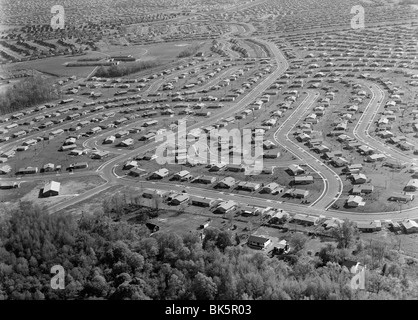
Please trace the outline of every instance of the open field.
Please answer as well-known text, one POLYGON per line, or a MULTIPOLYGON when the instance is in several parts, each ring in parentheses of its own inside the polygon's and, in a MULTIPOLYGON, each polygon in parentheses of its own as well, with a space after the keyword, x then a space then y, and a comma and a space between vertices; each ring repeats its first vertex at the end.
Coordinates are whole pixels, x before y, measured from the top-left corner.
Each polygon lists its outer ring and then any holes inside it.
POLYGON ((59 176, 52 175, 50 176, 45 176, 45 180, 35 181, 16 180, 22 183, 19 188, 6 190, 0 190, 1 205, 2 209, 0 211, 13 208, 20 201, 30 201, 37 204, 47 206, 58 203, 71 197, 75 197, 94 187, 96 187, 106 182, 101 178, 96 176, 69 178, 62 178, 59 176), (57 196, 46 198, 40 198, 40 191, 47 182, 52 181, 56 181, 61 183, 60 194, 57 196))

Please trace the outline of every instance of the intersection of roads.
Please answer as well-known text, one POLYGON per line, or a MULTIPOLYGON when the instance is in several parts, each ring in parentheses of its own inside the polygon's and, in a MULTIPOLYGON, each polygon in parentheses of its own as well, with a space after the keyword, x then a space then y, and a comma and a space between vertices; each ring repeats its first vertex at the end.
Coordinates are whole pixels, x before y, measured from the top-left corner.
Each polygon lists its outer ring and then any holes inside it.
MULTIPOLYGON (((360 213, 339 211, 330 209, 333 203, 338 200, 342 193, 343 185, 341 178, 333 169, 324 163, 320 158, 289 139, 289 134, 306 115, 319 96, 319 92, 307 89, 305 98, 292 112, 289 116, 276 130, 274 134, 274 141, 297 158, 296 162, 303 163, 320 176, 324 186, 322 194, 309 206, 273 200, 268 200, 254 196, 248 196, 170 183, 145 181, 136 181, 118 176, 115 171, 115 167, 131 159, 139 153, 155 150, 161 142, 152 142, 128 151, 122 151, 115 157, 105 162, 95 171, 67 173, 61 173, 61 177, 72 177, 99 176, 104 179, 105 183, 77 196, 72 197, 49 207, 51 213, 57 212, 90 198, 114 186, 120 185, 137 186, 141 183, 141 187, 180 192, 187 190, 188 194, 223 200, 232 200, 241 204, 249 204, 262 207, 268 206, 274 208, 282 209, 292 214, 300 213, 314 215, 319 215, 336 218, 357 221, 388 220, 399 221, 406 218, 413 219, 418 218, 418 207, 395 212, 360 213)), ((354 137, 360 142, 376 149, 390 158, 403 163, 416 164, 416 160, 386 145, 370 136, 369 129, 381 107, 384 97, 384 91, 377 85, 371 82, 363 81, 372 93, 371 99, 360 118, 353 131, 354 137)), ((204 120, 195 122, 188 126, 189 130, 209 125, 232 115, 245 108, 274 83, 288 69, 288 64, 282 53, 275 44, 265 41, 260 41, 268 45, 277 63, 274 71, 269 74, 240 100, 232 106, 204 120)), ((97 142, 101 135, 87 139, 82 146, 89 148, 98 148, 97 142)), ((146 92, 156 92, 165 79, 158 79, 148 88, 146 92)), ((29 137, 21 138, 1 147, 1 149, 16 145, 29 137)), ((45 177, 34 176, 21 178, 25 181, 43 180, 45 177)), ((16 178, 1 178, 2 181, 16 181, 16 178)), ((139 122, 127 126, 136 126, 139 122)), ((53 130, 61 127, 57 126, 53 130)))

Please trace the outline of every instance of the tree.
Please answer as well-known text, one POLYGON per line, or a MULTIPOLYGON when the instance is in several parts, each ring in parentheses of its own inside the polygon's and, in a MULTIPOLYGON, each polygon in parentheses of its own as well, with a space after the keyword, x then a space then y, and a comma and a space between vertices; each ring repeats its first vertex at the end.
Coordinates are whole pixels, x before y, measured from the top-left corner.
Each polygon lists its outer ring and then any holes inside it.
POLYGON ((349 248, 354 241, 357 234, 357 230, 355 225, 354 222, 350 221, 347 218, 342 224, 337 227, 330 230, 330 234, 337 239, 338 247, 339 248, 349 248))
POLYGON ((194 279, 193 284, 193 291, 196 297, 196 299, 201 300, 212 300, 214 299, 217 292, 217 287, 212 278, 209 277, 199 272, 194 279))
POLYGON ((290 245, 294 252, 298 252, 302 250, 305 246, 309 238, 305 235, 301 233, 296 233, 294 234, 293 234, 289 241, 290 245))
POLYGON ((215 245, 222 251, 224 251, 228 246, 232 246, 233 245, 232 241, 232 237, 231 232, 227 231, 222 231, 217 235, 215 245))

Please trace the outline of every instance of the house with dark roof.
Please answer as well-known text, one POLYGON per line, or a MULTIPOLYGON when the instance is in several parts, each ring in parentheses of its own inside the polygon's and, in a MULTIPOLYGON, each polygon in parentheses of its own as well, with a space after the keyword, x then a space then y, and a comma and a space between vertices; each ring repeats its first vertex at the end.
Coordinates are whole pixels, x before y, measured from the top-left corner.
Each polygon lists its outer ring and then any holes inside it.
POLYGON ((252 248, 261 250, 266 248, 271 242, 271 240, 267 238, 260 236, 252 235, 248 238, 247 243, 247 245, 252 248))
POLYGON ((190 200, 191 204, 197 206, 210 208, 214 206, 215 202, 215 199, 203 197, 194 196, 190 196, 190 200))
POLYGON ((191 182, 195 183, 210 184, 217 182, 216 181, 216 177, 210 176, 205 176, 203 175, 198 177, 191 182))

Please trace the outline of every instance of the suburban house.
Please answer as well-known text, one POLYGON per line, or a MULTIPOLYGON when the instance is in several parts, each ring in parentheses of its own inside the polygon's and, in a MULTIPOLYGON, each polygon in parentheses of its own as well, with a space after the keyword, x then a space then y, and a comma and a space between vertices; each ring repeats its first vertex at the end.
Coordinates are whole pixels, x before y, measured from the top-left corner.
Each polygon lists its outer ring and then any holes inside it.
POLYGON ((184 193, 183 193, 176 195, 170 202, 171 205, 179 205, 185 203, 187 203, 189 200, 189 195, 184 193))
POLYGON ((292 164, 288 167, 288 171, 290 171, 292 175, 297 176, 295 175, 299 175, 305 173, 305 170, 298 165, 294 164, 292 164))
POLYGON ((284 191, 284 187, 274 182, 273 182, 264 186, 260 192, 263 193, 269 193, 267 194, 275 193, 279 192, 279 193, 284 191))
POLYGON ((354 185, 352 190, 351 193, 351 194, 355 195, 364 194, 368 194, 373 192, 374 188, 374 186, 370 184, 364 184, 360 185, 354 185))
POLYGON ((224 188, 228 189, 235 185, 236 182, 234 178, 232 177, 225 177, 225 178, 218 182, 216 186, 218 188, 224 188))
POLYGON ((83 154, 83 150, 78 149, 74 149, 70 151, 69 155, 74 156, 79 156, 83 154))
POLYGON ((34 174, 38 172, 38 168, 36 167, 29 167, 25 168, 20 168, 17 173, 20 174, 34 174))
POLYGON ((237 203, 233 201, 229 200, 230 201, 225 201, 221 202, 218 206, 214 211, 214 213, 218 213, 225 214, 234 210, 237 208, 237 203))
POLYGON ((310 140, 311 138, 308 134, 304 133, 299 134, 296 138, 299 142, 306 142, 310 140))
POLYGON ((271 240, 262 236, 250 235, 250 236, 247 241, 247 245, 252 248, 261 250, 266 248, 271 242, 271 240))
POLYGON ((296 189, 290 189, 286 191, 285 191, 284 195, 286 195, 295 198, 307 198, 309 194, 309 192, 308 190, 296 189))
POLYGON ((22 182, 5 181, 4 182, 0 182, 0 189, 8 189, 19 188, 21 183, 22 182))
POLYGON ((5 166, 1 166, 0 169, 0 174, 6 174, 10 172, 11 172, 11 167, 8 165, 3 165, 5 166))
POLYGON ((77 145, 75 144, 71 144, 69 145, 65 145, 61 146, 59 150, 62 151, 68 151, 73 150, 77 148, 77 145))
POLYGON ((362 184, 367 182, 367 178, 365 174, 359 173, 357 174, 353 174, 352 176, 352 180, 354 184, 362 184))
POLYGON ((408 219, 406 219, 402 221, 401 224, 403 228, 407 234, 414 233, 418 232, 418 224, 416 221, 408 219))
POLYGON ((314 216, 311 216, 303 214, 297 214, 292 218, 292 222, 304 225, 312 226, 313 225, 317 225, 319 218, 314 216))
POLYGON ((114 143, 114 142, 116 138, 116 137, 112 135, 113 136, 110 136, 104 139, 103 144, 110 144, 114 143))
POLYGON ((325 228, 326 229, 336 228, 340 226, 343 222, 343 220, 335 218, 333 218, 326 220, 323 224, 323 225, 325 228))
POLYGON ((347 171, 352 174, 358 173, 362 170, 363 166, 362 164, 353 164, 351 165, 347 165, 345 171, 347 171))
POLYGON ((55 196, 59 195, 60 189, 60 183, 55 181, 50 181, 44 185, 42 192, 42 196, 45 197, 55 196))
POLYGON ((208 176, 200 176, 198 177, 191 182, 195 183, 210 184, 217 182, 216 181, 216 177, 208 176))
POLYGON ((179 172, 175 173, 171 179, 172 180, 180 181, 184 181, 191 180, 193 178, 189 171, 185 170, 183 170, 179 172))
POLYGON ((358 147, 358 150, 360 154, 365 155, 370 155, 374 153, 374 149, 373 149, 366 145, 362 145, 358 147))
POLYGON ((361 222, 357 222, 357 227, 359 231, 364 232, 372 232, 381 230, 381 222, 379 221, 373 221, 371 222, 363 221, 361 222))
POLYGON ((88 168, 88 163, 86 162, 80 162, 78 163, 70 164, 69 168, 72 169, 83 169, 88 168))
POLYGON ((215 163, 217 164, 212 164, 211 169, 210 167, 209 171, 219 171, 226 167, 226 164, 224 163, 215 163))
POLYGON ((42 169, 43 172, 50 172, 54 171, 55 167, 56 166, 52 163, 48 163, 44 165, 42 169))
POLYGON ((288 244, 286 240, 282 239, 284 240, 279 241, 274 248, 273 251, 274 254, 279 254, 277 255, 283 254, 287 254, 290 250, 289 244, 288 244))
POLYGON ((355 207, 364 206, 365 204, 362 197, 357 195, 350 195, 347 200, 346 203, 347 207, 355 207))
POLYGON ((135 167, 131 169, 130 170, 128 174, 129 176, 138 177, 144 174, 145 172, 146 171, 137 167, 135 167))
POLYGON ((259 189, 261 185, 260 184, 260 183, 251 182, 247 182, 243 181, 238 183, 237 188, 238 188, 242 190, 253 192, 259 189))
POLYGON ((227 164, 225 170, 227 171, 236 172, 240 172, 244 171, 244 167, 242 165, 232 164, 227 164))
POLYGON ((126 162, 123 167, 123 170, 130 170, 130 169, 138 167, 138 162, 134 160, 130 160, 126 162))
POLYGON ((386 156, 383 154, 373 154, 368 156, 367 155, 366 160, 367 162, 371 162, 382 161, 386 160, 386 156))
POLYGON ((247 216, 250 215, 258 215, 261 208, 248 205, 249 206, 242 206, 240 207, 240 211, 241 215, 247 216))
POLYGON ((108 156, 109 156, 110 152, 108 151, 104 151, 99 150, 92 152, 91 157, 93 159, 102 159, 108 156))
POLYGON ((119 145, 120 146, 122 147, 126 147, 131 146, 134 142, 135 141, 131 138, 127 138, 129 139, 126 139, 120 142, 119 145))
POLYGON ((392 194, 388 199, 388 201, 405 202, 403 203, 409 202, 414 200, 414 195, 412 194, 404 194, 400 193, 398 194, 392 194))
POLYGON ((167 192, 162 190, 154 189, 145 189, 142 194, 143 197, 146 198, 152 199, 158 197, 163 197, 167 192))
POLYGON ((313 176, 297 176, 295 177, 293 182, 295 185, 308 184, 314 183, 314 179, 313 176))
POLYGON ((215 203, 215 199, 208 198, 195 196, 191 196, 190 199, 191 204, 196 206, 212 208, 215 203))
POLYGON ((168 176, 169 172, 169 170, 165 168, 163 168, 154 172, 150 175, 149 179, 162 179, 167 176, 168 176))
POLYGON ((404 191, 413 192, 415 192, 417 190, 418 186, 418 179, 410 179, 407 184, 404 188, 404 191))

